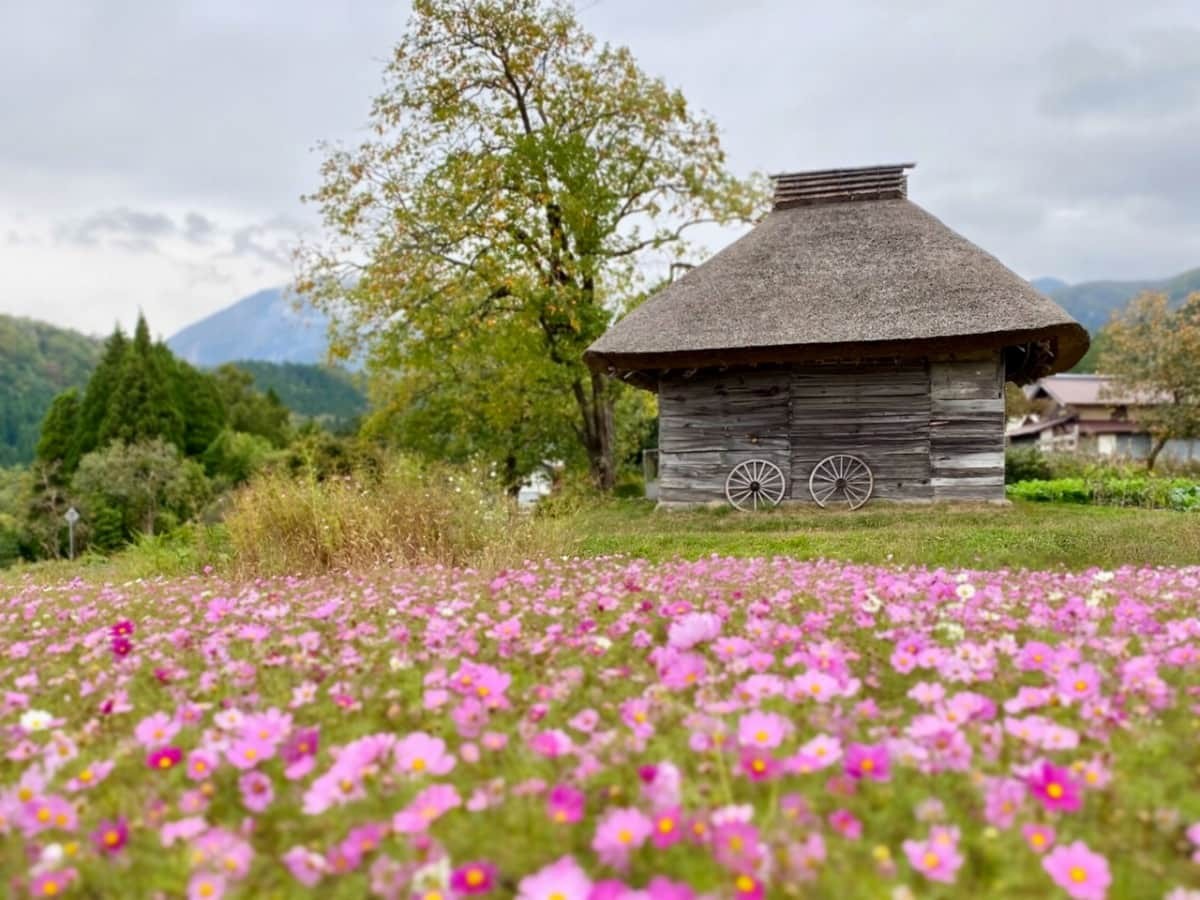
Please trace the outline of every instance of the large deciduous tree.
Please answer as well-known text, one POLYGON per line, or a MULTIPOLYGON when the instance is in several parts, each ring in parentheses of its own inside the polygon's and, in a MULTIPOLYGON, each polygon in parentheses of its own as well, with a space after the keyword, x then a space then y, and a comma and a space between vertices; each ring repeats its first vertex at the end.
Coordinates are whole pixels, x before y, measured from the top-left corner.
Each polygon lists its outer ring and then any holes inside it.
POLYGON ((1150 432, 1155 439, 1146 463, 1151 470, 1168 439, 1200 439, 1200 293, 1191 294, 1180 308, 1172 308, 1165 293, 1146 293, 1134 299, 1125 310, 1116 313, 1104 331, 1105 344, 1098 362, 1098 370, 1113 376, 1120 391, 1145 400, 1137 404, 1136 417, 1150 432))
POLYGON ((386 68, 384 92, 373 102, 370 137, 355 149, 327 148, 320 189, 312 196, 326 221, 326 239, 300 251, 300 292, 337 316, 341 326, 333 347, 348 353, 366 346, 376 369, 389 368, 430 391, 442 380, 455 399, 445 427, 466 431, 483 419, 500 442, 497 459, 529 457, 529 434, 571 434, 600 486, 610 487, 614 478, 614 405, 618 386, 584 368, 581 353, 643 288, 646 260, 668 261, 686 253, 685 234, 696 224, 750 219, 762 199, 758 185, 729 174, 714 122, 691 109, 680 92, 641 71, 628 49, 599 44, 558 0, 415 0, 410 24, 386 68), (482 389, 493 382, 474 365, 483 355, 514 370, 503 393, 482 389), (566 402, 538 403, 550 391, 566 402))

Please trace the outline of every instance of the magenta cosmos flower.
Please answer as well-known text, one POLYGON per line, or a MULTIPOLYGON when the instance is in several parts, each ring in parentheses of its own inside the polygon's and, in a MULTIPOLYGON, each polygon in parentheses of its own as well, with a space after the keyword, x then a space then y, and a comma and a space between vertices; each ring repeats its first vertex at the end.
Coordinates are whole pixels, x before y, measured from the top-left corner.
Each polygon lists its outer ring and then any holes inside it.
POLYGON ((1057 767, 1048 762, 1044 762, 1041 767, 1028 778, 1027 783, 1031 791, 1042 803, 1047 810, 1069 812, 1077 811, 1082 806, 1081 788, 1066 769, 1057 767))
POLYGON ((126 818, 118 817, 115 821, 102 820, 91 836, 94 845, 98 851, 105 854, 114 855, 120 852, 128 842, 128 828, 126 818))
POLYGON ((547 799, 547 814, 551 820, 557 823, 566 824, 577 822, 583 817, 585 806, 585 795, 580 791, 568 785, 557 785, 550 792, 547 799))
POLYGON ((465 895, 483 894, 492 890, 496 883, 497 869, 492 863, 484 861, 467 863, 454 870, 450 879, 450 885, 456 894, 465 895))
POLYGON ((149 754, 147 758, 147 765, 151 768, 161 770, 169 770, 179 764, 183 758, 182 751, 176 747, 164 747, 149 754))
POLYGON ((1056 836, 1055 830, 1050 825, 1034 824, 1027 824, 1021 828, 1022 834, 1030 848, 1036 853, 1043 854, 1053 846, 1056 836))
POLYGON ((890 780, 890 759, 887 749, 882 745, 850 744, 845 751, 845 773, 855 779, 869 779, 882 782, 890 780))
POLYGON ((588 900, 592 887, 592 882, 572 856, 565 856, 535 873, 526 877, 519 883, 517 900, 588 900))
POLYGON ((1081 840, 1071 844, 1057 847, 1043 859, 1043 866, 1054 882, 1076 900, 1103 900, 1111 883, 1111 875, 1107 861, 1104 857, 1091 851, 1081 840))

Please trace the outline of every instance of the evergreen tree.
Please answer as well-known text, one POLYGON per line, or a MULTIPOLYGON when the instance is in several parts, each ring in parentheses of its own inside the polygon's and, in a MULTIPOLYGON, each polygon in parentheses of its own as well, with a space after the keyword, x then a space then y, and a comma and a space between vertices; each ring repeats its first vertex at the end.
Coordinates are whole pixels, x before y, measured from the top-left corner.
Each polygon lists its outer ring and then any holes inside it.
POLYGON ((84 455, 100 447, 100 433, 108 412, 109 405, 115 397, 129 343, 118 325, 107 340, 99 363, 87 385, 79 412, 78 441, 74 456, 76 462, 84 455))
POLYGON ((48 463, 59 462, 61 471, 68 473, 73 472, 79 462, 79 439, 81 407, 78 389, 71 388, 55 398, 42 423, 40 436, 36 450, 37 459, 48 463))
POLYGON ((99 445, 103 446, 117 440, 133 443, 159 438, 178 447, 182 446, 185 430, 183 413, 174 405, 169 371, 164 370, 161 356, 155 349, 144 316, 139 315, 134 337, 125 355, 115 389, 99 431, 99 445))
POLYGON ((210 374, 199 370, 173 355, 165 345, 159 343, 154 350, 159 353, 162 367, 169 372, 174 405, 183 416, 184 430, 180 448, 187 457, 200 457, 220 435, 226 423, 227 415, 222 397, 215 378, 210 374))

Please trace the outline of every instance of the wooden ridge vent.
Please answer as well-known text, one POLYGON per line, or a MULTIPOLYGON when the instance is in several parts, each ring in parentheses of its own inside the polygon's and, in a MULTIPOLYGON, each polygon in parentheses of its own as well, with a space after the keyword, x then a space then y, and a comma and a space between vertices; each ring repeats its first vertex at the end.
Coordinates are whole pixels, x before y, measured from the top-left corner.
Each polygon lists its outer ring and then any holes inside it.
POLYGON ((907 198, 907 179, 906 170, 915 167, 915 162, 864 167, 821 170, 773 175, 774 191, 773 208, 777 210, 803 206, 812 206, 840 202, 907 198))

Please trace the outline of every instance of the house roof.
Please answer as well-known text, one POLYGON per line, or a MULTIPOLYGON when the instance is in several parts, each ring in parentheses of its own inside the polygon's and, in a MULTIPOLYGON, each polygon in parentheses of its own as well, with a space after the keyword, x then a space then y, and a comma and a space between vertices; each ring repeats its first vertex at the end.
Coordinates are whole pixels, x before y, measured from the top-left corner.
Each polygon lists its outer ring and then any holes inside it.
POLYGON ((994 258, 909 200, 901 166, 777 176, 777 206, 747 234, 645 301, 591 345, 584 357, 593 368, 615 372, 812 359, 883 357, 1015 346, 1033 341, 1051 342, 1053 372, 1071 367, 1088 349, 1088 333, 1062 309, 994 258))
POLYGON ((1166 396, 1156 396, 1148 393, 1136 394, 1117 388, 1114 379, 1108 376, 1093 374, 1058 374, 1039 379, 1031 393, 1031 397, 1043 392, 1061 406, 1112 406, 1151 405, 1164 400, 1166 396))

